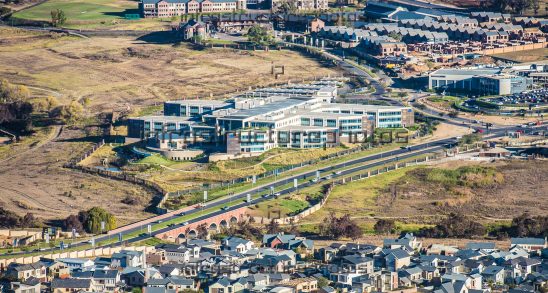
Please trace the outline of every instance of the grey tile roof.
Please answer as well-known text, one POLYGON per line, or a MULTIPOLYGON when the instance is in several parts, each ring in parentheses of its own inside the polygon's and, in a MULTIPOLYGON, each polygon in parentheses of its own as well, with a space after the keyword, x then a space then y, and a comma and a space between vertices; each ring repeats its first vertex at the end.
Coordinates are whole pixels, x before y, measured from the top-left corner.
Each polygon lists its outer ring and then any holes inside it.
POLYGON ((51 288, 53 289, 60 288, 67 288, 74 289, 89 288, 91 285, 91 279, 75 279, 75 278, 57 279, 57 278, 52 280, 51 284, 51 288))
POLYGON ((495 243, 491 242, 468 242, 466 245, 466 249, 480 250, 481 249, 495 249, 495 243))
POLYGON ((528 237, 530 238, 511 238, 511 244, 514 245, 545 245, 546 241, 544 238, 532 238, 528 237))
POLYGON ((504 270, 504 267, 498 266, 493 265, 493 266, 486 267, 483 271, 482 274, 487 275, 493 275, 498 273, 504 270))

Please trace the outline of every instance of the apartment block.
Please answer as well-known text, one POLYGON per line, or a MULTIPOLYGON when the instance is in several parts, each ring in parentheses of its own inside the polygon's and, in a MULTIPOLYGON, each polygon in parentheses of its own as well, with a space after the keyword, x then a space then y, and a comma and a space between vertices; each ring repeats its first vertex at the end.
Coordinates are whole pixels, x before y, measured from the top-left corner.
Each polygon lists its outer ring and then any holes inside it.
POLYGON ((228 13, 239 10, 246 10, 246 0, 141 0, 139 6, 140 14, 146 18, 164 18, 183 15, 201 13, 228 13))

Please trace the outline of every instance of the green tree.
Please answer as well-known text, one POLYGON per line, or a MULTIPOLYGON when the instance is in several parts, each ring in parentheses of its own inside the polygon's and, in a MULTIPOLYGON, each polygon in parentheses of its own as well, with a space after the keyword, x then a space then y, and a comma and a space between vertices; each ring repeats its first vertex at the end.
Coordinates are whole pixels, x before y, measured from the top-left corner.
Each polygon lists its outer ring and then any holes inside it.
POLYGON ((110 213, 103 209, 99 207, 94 207, 86 212, 80 212, 79 217, 83 225, 85 230, 89 233, 101 233, 101 222, 105 222, 105 230, 102 232, 111 230, 116 228, 116 218, 110 213))
POLYGON ((56 27, 61 25, 65 24, 67 19, 65 14, 63 10, 59 9, 57 9, 51 11, 51 21, 52 25, 56 27))
POLYGON ((329 280, 327 278, 323 277, 320 277, 316 280, 318 280, 317 286, 318 288, 322 288, 329 285, 329 280))
POLYGON ((255 44, 260 45, 269 45, 273 42, 273 38, 268 29, 263 27, 259 25, 253 25, 249 30, 247 36, 249 41, 255 44))
POLYGON ((292 0, 286 0, 279 2, 279 4, 277 6, 277 12, 285 14, 294 14, 297 10, 297 6, 296 1, 292 0))

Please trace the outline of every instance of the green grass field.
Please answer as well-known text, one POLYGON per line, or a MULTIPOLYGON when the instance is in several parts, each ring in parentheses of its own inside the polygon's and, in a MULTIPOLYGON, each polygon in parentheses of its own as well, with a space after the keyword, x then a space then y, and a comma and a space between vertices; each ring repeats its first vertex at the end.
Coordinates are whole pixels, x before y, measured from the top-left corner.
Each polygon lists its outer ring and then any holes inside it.
POLYGON ((51 10, 60 9, 64 11, 67 18, 68 23, 83 21, 110 21, 123 18, 126 13, 134 14, 138 13, 137 6, 137 2, 121 0, 90 0, 86 1, 72 0, 50 0, 29 9, 22 10, 14 15, 16 18, 47 21, 51 20, 51 10))
POLYGON ((63 27, 75 29, 117 29, 140 30, 162 30, 169 26, 170 20, 153 18, 145 19, 129 20, 125 19, 125 14, 138 14, 138 1, 128 0, 91 0, 87 1, 77 0, 49 0, 37 6, 22 10, 14 14, 12 18, 16 21, 22 22, 29 21, 42 21, 51 22, 51 10, 61 9, 65 14, 67 19, 63 27))

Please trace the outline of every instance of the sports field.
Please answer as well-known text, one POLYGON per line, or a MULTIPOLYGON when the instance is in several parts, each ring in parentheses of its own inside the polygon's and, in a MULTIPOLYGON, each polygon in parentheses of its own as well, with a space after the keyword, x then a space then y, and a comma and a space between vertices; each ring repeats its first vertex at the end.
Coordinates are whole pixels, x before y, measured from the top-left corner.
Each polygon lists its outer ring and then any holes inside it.
POLYGON ((90 0, 86 1, 72 0, 49 0, 39 5, 22 11, 15 14, 16 18, 23 18, 28 19, 49 21, 51 18, 51 10, 60 9, 65 12, 68 21, 110 21, 123 18, 126 13, 138 13, 137 2, 122 0, 90 0))
POLYGON ((91 0, 87 1, 75 0, 50 0, 38 5, 15 13, 13 17, 17 21, 51 21, 51 10, 61 9, 65 14, 67 19, 63 27, 82 29, 120 29, 153 30, 160 30, 168 26, 170 22, 168 20, 156 19, 145 19, 129 20, 125 19, 126 14, 138 14, 138 2, 127 0, 91 0))

